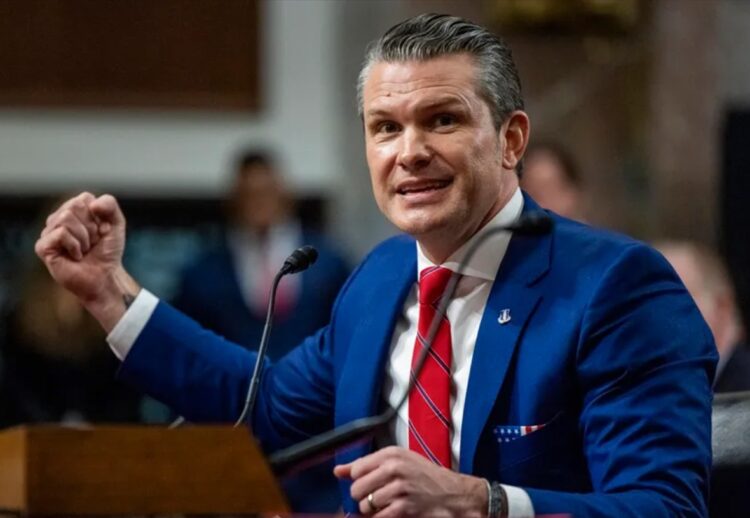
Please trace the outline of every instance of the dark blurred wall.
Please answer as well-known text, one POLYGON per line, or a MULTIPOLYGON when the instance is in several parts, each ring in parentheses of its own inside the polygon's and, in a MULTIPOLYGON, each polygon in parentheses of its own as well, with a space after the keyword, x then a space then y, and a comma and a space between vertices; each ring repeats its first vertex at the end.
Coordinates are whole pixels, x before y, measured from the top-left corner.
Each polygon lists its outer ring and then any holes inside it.
POLYGON ((721 188, 721 211, 722 233, 721 246, 737 288, 737 294, 746 330, 750 328, 750 149, 750 107, 732 111, 727 116, 723 133, 723 174, 721 188))
POLYGON ((720 127, 721 101, 719 94, 719 2, 698 0, 661 0, 654 3, 652 42, 653 54, 649 86, 651 92, 649 106, 650 118, 648 144, 650 169, 652 173, 653 211, 652 223, 659 234, 717 244, 720 127))

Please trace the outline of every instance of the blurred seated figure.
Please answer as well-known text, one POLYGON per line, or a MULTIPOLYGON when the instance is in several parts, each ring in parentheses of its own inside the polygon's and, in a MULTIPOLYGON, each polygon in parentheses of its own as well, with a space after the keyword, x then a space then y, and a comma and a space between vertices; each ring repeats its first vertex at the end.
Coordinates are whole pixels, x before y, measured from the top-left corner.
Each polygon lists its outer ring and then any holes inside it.
MULTIPOLYGON (((718 255, 710 249, 689 241, 658 242, 657 247, 676 270, 694 299, 711 330, 720 356, 714 383, 714 392, 733 392, 750 390, 750 352, 747 348, 743 329, 736 304, 734 290, 724 263, 718 255)), ((747 517, 750 509, 750 470, 742 466, 735 466, 722 469, 713 469, 711 477, 711 492, 709 502, 709 515, 713 517, 730 518, 747 517)))
POLYGON ((181 278, 174 304, 206 327, 237 343, 256 349, 261 338, 272 281, 288 255, 301 245, 312 245, 319 251, 318 261, 303 273, 284 277, 277 292, 275 318, 268 351, 271 358, 278 359, 309 335, 328 322, 333 301, 349 272, 345 262, 321 235, 304 229, 302 223, 294 218, 292 201, 270 156, 261 152, 249 151, 242 154, 237 161, 227 201, 228 223, 225 240, 217 249, 209 250, 186 268, 181 278))
POLYGON ((33 269, 21 278, 22 284, 17 288, 19 295, 0 325, 4 331, 0 345, 0 426, 6 427, 23 423, 58 422, 73 424, 88 422, 134 422, 140 419, 141 396, 113 379, 119 363, 108 354, 104 334, 97 322, 83 309, 76 298, 50 279, 43 269, 33 264, 33 269))
MULTIPOLYGON (((318 234, 307 230, 293 215, 293 203, 281 180, 276 164, 268 154, 251 150, 241 153, 236 163, 227 202, 228 224, 225 241, 217 249, 209 250, 183 272, 174 305, 203 325, 230 340, 256 350, 261 339, 273 278, 291 252, 303 245, 313 245, 319 253, 316 263, 304 272, 284 277, 278 286, 274 323, 268 347, 269 358, 278 359, 328 322, 335 298, 349 273, 346 263, 327 240, 318 234)), ((332 464, 327 463, 286 482, 284 487, 293 510, 300 512, 334 512, 340 507, 340 496, 332 471, 332 464)))
POLYGON ((565 217, 581 221, 585 221, 586 210, 580 174, 571 155, 562 147, 556 144, 548 143, 531 145, 524 159, 523 171, 520 181, 521 188, 527 192, 539 205, 565 217))
POLYGON ((656 246, 675 269, 695 301, 713 334, 720 357, 714 383, 714 392, 729 392, 750 390, 750 351, 745 343, 745 335, 736 304, 734 291, 727 271, 721 259, 714 251, 695 243, 685 241, 661 242, 656 246))

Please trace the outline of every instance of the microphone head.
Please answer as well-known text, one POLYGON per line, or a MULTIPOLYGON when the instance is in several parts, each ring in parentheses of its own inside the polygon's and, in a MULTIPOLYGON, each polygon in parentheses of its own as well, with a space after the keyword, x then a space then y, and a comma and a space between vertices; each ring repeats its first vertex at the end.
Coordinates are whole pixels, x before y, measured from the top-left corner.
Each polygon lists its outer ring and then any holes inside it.
POLYGON ((516 233, 529 236, 540 235, 546 235, 551 231, 554 225, 554 220, 543 211, 535 211, 523 214, 522 214, 516 222, 509 229, 516 233))
POLYGON ((316 249, 309 245, 305 245, 296 250, 285 260, 283 268, 284 273, 298 273, 307 269, 318 259, 318 253, 316 249))

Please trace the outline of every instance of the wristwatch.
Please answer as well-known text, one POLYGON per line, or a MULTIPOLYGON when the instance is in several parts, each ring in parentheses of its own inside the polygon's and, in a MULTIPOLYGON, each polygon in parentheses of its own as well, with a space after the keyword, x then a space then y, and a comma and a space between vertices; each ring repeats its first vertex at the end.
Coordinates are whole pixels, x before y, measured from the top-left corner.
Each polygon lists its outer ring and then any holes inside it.
POLYGON ((491 482, 485 479, 487 485, 488 495, 488 507, 487 514, 488 518, 506 518, 508 515, 508 499, 505 490, 499 482, 491 482))

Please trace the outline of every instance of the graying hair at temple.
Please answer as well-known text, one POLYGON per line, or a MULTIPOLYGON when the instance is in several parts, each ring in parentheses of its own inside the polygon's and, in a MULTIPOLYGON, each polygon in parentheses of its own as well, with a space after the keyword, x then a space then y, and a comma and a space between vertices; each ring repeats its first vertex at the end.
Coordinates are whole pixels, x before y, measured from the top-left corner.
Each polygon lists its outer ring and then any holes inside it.
POLYGON ((363 90, 365 81, 372 65, 378 62, 424 61, 444 55, 466 53, 473 55, 477 61, 479 94, 487 101, 492 113, 494 125, 498 129, 512 111, 524 108, 519 76, 510 50, 502 39, 480 26, 458 17, 438 14, 422 14, 404 21, 392 27, 380 38, 369 45, 358 79, 357 96, 359 115, 363 116, 363 90))

